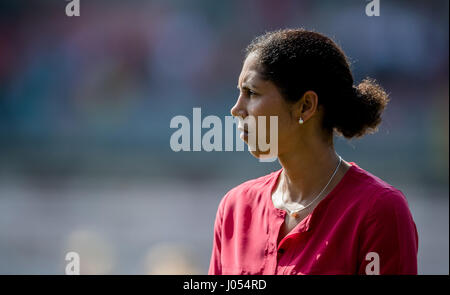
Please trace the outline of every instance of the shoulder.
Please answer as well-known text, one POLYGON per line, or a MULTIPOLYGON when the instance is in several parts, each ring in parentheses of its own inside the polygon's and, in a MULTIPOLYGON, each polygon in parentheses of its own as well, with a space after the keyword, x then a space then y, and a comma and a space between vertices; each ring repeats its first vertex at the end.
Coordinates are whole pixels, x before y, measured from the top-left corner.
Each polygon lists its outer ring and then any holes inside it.
POLYGON ((400 190, 387 182, 367 171, 361 168, 352 162, 352 166, 350 171, 348 171, 348 175, 341 191, 340 198, 336 198, 334 206, 336 202, 344 203, 348 206, 354 205, 354 206, 361 214, 367 218, 384 217, 388 214, 393 215, 409 215, 409 210, 408 203, 404 193, 400 190))
POLYGON ((370 205, 374 205, 374 203, 402 203, 406 202, 406 198, 402 191, 380 178, 352 163, 353 164, 352 171, 349 176, 348 186, 352 187, 359 195, 364 197, 365 201, 367 201, 370 205))
POLYGON ((379 221, 386 221, 396 219, 412 219, 407 200, 403 192, 393 187, 391 188, 386 188, 382 189, 375 194, 373 196, 370 201, 370 206, 367 218, 371 220, 375 219, 379 221))
POLYGON ((405 217, 410 216, 408 201, 404 193, 399 189, 367 171, 355 165, 352 176, 352 180, 357 183, 356 188, 361 194, 359 195, 364 196, 364 202, 367 207, 367 218, 374 218, 401 217, 399 216, 405 217))
POLYGON ((375 192, 385 190, 393 190, 393 191, 397 190, 396 188, 379 177, 375 175, 370 172, 363 169, 353 162, 351 162, 352 166, 352 169, 349 174, 350 181, 349 183, 353 186, 357 187, 359 189, 363 189, 367 192, 375 192))
POLYGON ((226 208, 233 207, 240 204, 249 204, 259 200, 262 196, 270 190, 274 182, 281 171, 281 169, 268 174, 254 179, 252 179, 244 182, 231 189, 225 194, 220 203, 219 207, 222 211, 226 208))

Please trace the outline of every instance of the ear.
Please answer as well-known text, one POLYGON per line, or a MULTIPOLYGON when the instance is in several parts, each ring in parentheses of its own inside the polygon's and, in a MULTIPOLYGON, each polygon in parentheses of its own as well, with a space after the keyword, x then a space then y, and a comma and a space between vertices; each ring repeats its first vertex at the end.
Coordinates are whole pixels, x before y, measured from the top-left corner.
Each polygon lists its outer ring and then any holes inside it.
POLYGON ((305 92, 300 100, 295 103, 292 107, 293 113, 293 120, 294 118, 297 122, 301 116, 302 120, 305 122, 315 114, 318 107, 318 96, 315 91, 310 90, 305 92))

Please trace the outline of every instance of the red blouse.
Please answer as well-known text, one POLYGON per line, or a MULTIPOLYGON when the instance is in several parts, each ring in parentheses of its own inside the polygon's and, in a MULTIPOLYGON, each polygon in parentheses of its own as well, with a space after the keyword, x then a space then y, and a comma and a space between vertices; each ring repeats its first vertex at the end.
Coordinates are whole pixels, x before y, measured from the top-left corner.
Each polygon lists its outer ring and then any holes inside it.
POLYGON ((209 274, 372 274, 417 274, 418 233, 406 199, 402 192, 351 162, 351 166, 342 179, 328 195, 318 204, 314 210, 277 244, 278 233, 286 215, 285 211, 275 208, 272 202, 271 194, 282 169, 265 176, 244 183, 230 190, 222 199, 217 212, 214 229, 214 240, 209 270, 209 274))

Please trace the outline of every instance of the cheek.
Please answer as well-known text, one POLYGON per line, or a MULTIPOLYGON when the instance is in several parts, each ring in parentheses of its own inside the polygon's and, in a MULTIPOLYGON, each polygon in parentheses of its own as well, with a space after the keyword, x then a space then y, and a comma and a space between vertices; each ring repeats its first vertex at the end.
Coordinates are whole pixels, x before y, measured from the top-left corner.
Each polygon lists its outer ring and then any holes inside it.
POLYGON ((250 100, 248 104, 247 105, 247 109, 248 115, 253 116, 256 118, 259 116, 266 116, 268 113, 269 109, 267 108, 267 104, 263 103, 265 102, 261 100, 250 100))
POLYGON ((285 142, 283 141, 291 139, 292 135, 292 132, 290 132, 292 126, 290 121, 289 118, 283 117, 284 118, 280 118, 278 124, 278 138, 280 142, 285 142))
POLYGON ((277 100, 273 99, 269 97, 261 97, 249 102, 247 106, 248 114, 253 116, 255 117, 262 116, 267 117, 274 116, 278 116, 280 117, 284 115, 284 113, 279 104, 276 104, 277 100))
MULTIPOLYGON (((271 127, 270 122, 270 117, 274 115, 277 119, 278 130, 276 131, 279 133, 289 129, 291 124, 290 114, 286 108, 283 108, 283 101, 280 101, 280 98, 271 96, 267 96, 265 97, 260 97, 257 99, 250 101, 247 106, 248 115, 254 117, 257 123, 259 116, 265 117, 266 124, 265 125, 266 130, 270 130, 271 127)), ((256 126, 259 128, 263 126, 256 126)), ((268 134, 268 132, 265 133, 268 134)))
MULTIPOLYGON (((281 144, 287 140, 292 136, 292 132, 290 131, 292 128, 292 121, 290 118, 290 114, 284 110, 275 109, 272 115, 277 117, 277 126, 275 130, 273 131, 277 132, 277 136, 278 140, 281 144)), ((266 127, 269 132, 267 132, 267 136, 268 134, 269 136, 270 128, 273 128, 270 123, 270 118, 267 118, 268 122, 266 123, 266 127)))

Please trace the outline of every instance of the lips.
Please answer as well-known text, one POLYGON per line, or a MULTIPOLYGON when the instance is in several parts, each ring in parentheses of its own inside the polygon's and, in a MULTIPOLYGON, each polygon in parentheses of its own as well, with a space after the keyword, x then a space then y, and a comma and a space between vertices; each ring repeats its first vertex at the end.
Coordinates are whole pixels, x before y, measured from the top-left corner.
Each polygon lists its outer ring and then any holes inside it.
POLYGON ((238 126, 238 130, 240 130, 240 131, 248 133, 248 124, 245 122, 239 122, 238 126))
POLYGON ((239 121, 237 128, 241 133, 241 138, 243 137, 247 138, 249 134, 255 132, 255 122, 249 121, 245 119, 239 121))
POLYGON ((238 130, 241 132, 240 137, 240 138, 246 142, 248 138, 248 129, 246 128, 244 128, 240 126, 239 125, 238 130))

